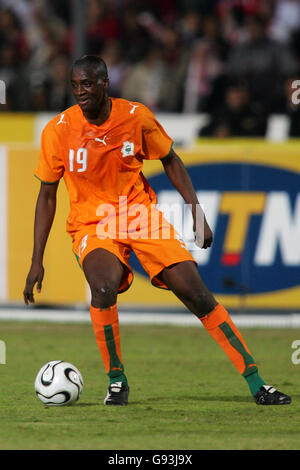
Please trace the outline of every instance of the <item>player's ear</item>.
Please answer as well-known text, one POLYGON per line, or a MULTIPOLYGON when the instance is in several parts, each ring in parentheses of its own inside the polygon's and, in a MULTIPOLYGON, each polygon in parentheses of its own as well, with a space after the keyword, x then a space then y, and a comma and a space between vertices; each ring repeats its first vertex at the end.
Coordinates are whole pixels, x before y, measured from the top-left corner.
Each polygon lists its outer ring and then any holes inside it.
POLYGON ((108 88, 109 84, 109 78, 107 77, 103 79, 103 84, 105 88, 108 88))

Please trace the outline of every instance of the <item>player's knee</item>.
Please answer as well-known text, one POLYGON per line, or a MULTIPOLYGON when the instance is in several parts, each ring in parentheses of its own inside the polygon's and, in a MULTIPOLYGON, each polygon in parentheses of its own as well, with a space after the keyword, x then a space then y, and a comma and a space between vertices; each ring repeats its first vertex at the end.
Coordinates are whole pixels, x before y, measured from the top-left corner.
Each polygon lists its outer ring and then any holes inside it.
POLYGON ((96 280, 90 283, 91 294, 92 298, 92 303, 95 307, 106 308, 115 304, 118 292, 118 288, 116 284, 112 281, 106 280, 96 280))
POLYGON ((192 303, 193 309, 193 313, 194 313, 200 318, 210 313, 214 308, 216 303, 213 297, 210 293, 204 292, 193 292, 190 297, 192 303))

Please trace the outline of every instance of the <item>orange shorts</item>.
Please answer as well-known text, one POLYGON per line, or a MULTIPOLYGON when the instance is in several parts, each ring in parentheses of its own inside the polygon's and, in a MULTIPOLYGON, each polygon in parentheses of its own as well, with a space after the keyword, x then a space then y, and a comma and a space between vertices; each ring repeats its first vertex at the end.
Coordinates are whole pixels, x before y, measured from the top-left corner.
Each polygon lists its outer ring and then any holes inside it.
POLYGON ((184 242, 174 228, 164 217, 158 209, 154 209, 154 217, 159 216, 159 224, 153 227, 146 227, 143 221, 138 225, 127 221, 126 230, 112 231, 112 230, 105 232, 105 237, 100 223, 87 225, 81 230, 71 234, 73 241, 73 251, 81 267, 86 255, 94 250, 98 248, 102 248, 114 254, 121 262, 125 268, 124 273, 119 290, 119 293, 126 291, 130 286, 133 280, 133 271, 129 264, 129 257, 132 250, 135 253, 145 271, 148 275, 153 285, 160 288, 169 289, 157 276, 163 269, 173 264, 184 261, 196 261, 186 247, 184 242))

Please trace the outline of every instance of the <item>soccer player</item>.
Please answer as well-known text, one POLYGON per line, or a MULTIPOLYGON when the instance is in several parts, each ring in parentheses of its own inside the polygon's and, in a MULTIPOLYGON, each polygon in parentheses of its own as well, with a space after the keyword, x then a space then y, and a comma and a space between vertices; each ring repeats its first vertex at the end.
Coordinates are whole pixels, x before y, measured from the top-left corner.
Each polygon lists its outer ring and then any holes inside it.
POLYGON ((74 62, 71 72, 71 85, 77 104, 64 111, 49 122, 42 133, 40 157, 35 175, 41 182, 36 206, 32 262, 24 290, 24 300, 27 305, 34 302, 33 289, 36 284, 40 293, 44 273, 43 255, 55 213, 57 188, 60 180, 63 176, 70 198, 70 212, 67 222, 67 230, 73 240, 73 250, 83 270, 91 291, 90 315, 97 342, 109 380, 108 390, 104 403, 108 405, 127 405, 129 389, 121 354, 117 300, 118 294, 129 288, 133 278, 133 273, 128 261, 130 252, 134 251, 154 286, 171 290, 191 312, 197 316, 208 332, 221 347, 246 381, 255 402, 263 405, 290 404, 291 398, 265 383, 258 373, 257 365, 244 340, 226 310, 215 298, 201 279, 196 262, 180 237, 155 206, 156 195, 142 174, 143 160, 160 159, 167 176, 186 202, 191 207, 197 243, 205 249, 211 246, 213 238, 212 232, 200 207, 190 178, 180 158, 172 148, 172 141, 150 111, 142 104, 108 96, 109 79, 105 62, 97 56, 86 55, 74 62))

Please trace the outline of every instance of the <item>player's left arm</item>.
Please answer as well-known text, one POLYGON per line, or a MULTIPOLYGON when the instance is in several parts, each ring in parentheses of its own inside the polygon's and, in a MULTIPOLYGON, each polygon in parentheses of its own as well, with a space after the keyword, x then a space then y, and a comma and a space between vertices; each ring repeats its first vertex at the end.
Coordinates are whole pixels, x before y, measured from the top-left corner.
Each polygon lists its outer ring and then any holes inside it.
POLYGON ((202 248, 207 248, 211 246, 213 239, 213 234, 208 224, 204 213, 199 203, 193 184, 186 168, 181 159, 172 148, 170 152, 166 157, 160 158, 166 174, 173 185, 181 195, 187 204, 189 204, 191 208, 193 219, 193 228, 195 235, 196 244, 202 248))

